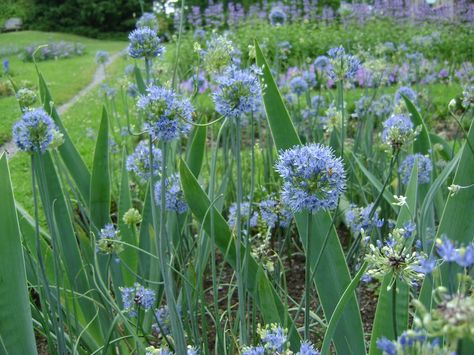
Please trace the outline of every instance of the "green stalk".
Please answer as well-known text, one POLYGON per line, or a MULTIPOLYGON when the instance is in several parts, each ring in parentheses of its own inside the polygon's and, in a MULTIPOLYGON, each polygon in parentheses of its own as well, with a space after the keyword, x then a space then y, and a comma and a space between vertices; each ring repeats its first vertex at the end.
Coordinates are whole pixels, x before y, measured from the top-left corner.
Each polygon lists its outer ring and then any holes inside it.
POLYGON ((308 211, 307 216, 307 230, 305 252, 306 252, 305 263, 305 302, 304 325, 304 339, 310 341, 310 334, 309 330, 310 324, 310 306, 311 298, 310 300, 311 282, 311 276, 310 253, 311 250, 310 245, 310 240, 312 225, 312 213, 308 211))
POLYGON ((241 211, 242 197, 243 193, 241 163, 240 148, 241 150, 241 130, 240 117, 237 117, 235 122, 236 124, 236 131, 235 152, 237 180, 236 217, 236 227, 237 231, 236 242, 236 272, 238 288, 238 296, 239 302, 238 306, 240 326, 240 331, 239 338, 242 345, 247 343, 245 315, 246 305, 245 299, 244 284, 242 269, 241 248, 242 233, 241 226, 242 220, 241 211))
POLYGON ((396 304, 397 288, 397 281, 395 277, 395 279, 392 288, 392 318, 394 334, 394 338, 395 340, 398 338, 397 323, 396 304))
POLYGON ((145 58, 145 63, 146 81, 147 85, 150 85, 151 83, 151 72, 150 74, 151 68, 151 60, 149 58, 145 58))
POLYGON ((338 93, 339 107, 341 111, 341 158, 344 159, 344 149, 345 129, 345 125, 344 94, 344 82, 341 78, 338 82, 337 87, 338 93))

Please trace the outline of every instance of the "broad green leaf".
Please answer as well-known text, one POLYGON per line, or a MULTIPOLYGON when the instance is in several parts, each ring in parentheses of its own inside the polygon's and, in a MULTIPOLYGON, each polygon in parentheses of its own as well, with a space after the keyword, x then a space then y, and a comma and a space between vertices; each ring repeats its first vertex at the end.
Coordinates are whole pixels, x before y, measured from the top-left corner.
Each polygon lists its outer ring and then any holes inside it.
POLYGON ((189 148, 186 160, 187 164, 194 175, 198 178, 202 165, 204 156, 206 139, 207 133, 207 126, 194 126, 193 132, 189 143, 189 148))
POLYGON ((453 156, 453 152, 451 147, 448 142, 436 134, 432 133, 430 133, 430 140, 433 144, 433 148, 439 153, 444 160, 449 161, 453 156), (441 149, 436 149, 436 145, 437 145, 443 148, 441 149))
POLYGON ((0 275, 0 353, 3 353, 2 348, 9 354, 37 354, 36 344, 33 329, 33 324, 30 307, 21 237, 12 188, 6 154, 1 154, 0 160, 0 275))
POLYGON ((98 229, 102 228, 106 224, 110 222, 110 183, 109 160, 109 130, 108 115, 104 106, 102 113, 102 117, 97 139, 94 156, 91 181, 90 204, 90 217, 96 228, 98 229))
MULTIPOLYGON (((211 212, 213 212, 213 218, 216 244, 225 256, 227 262, 234 268, 236 267, 236 256, 235 243, 232 242, 234 237, 226 221, 222 216, 210 202, 208 197, 201 187, 193 174, 187 166, 185 162, 181 160, 180 167, 180 173, 183 190, 185 197, 190 209, 200 223, 207 234, 203 234, 205 238, 209 238, 211 231, 211 212)), ((247 262, 248 272, 248 279, 246 284, 249 292, 255 299, 259 301, 259 307, 266 324, 275 321, 277 315, 280 324, 290 329, 294 327, 286 310, 279 297, 266 276, 259 271, 260 267, 252 256, 247 262), (258 284, 257 283, 257 275, 259 275, 258 284), (275 308, 279 311, 275 314, 275 308), (262 303, 265 307, 260 307, 262 303), (271 295, 272 299, 268 299, 271 295)), ((292 331, 293 335, 290 339, 293 348, 297 348, 299 341, 299 337, 296 331, 292 331)), ((242 244, 241 249, 242 259, 245 255, 245 248, 242 244)))
POLYGON ((52 97, 45 81, 41 73, 38 72, 39 80, 39 87, 40 95, 45 111, 49 113, 62 134, 64 138, 64 142, 58 149, 61 156, 72 178, 75 182, 81 195, 82 195, 84 202, 89 203, 90 187, 90 173, 87 168, 79 153, 73 144, 60 118, 54 105, 52 97))
MULTIPOLYGON (((328 241, 316 272, 312 271, 315 275, 315 282, 320 301, 326 318, 330 319, 339 300, 350 283, 351 279, 343 251, 330 214, 326 211, 321 211, 313 216, 313 226, 309 246, 312 250, 311 267, 315 267, 319 253, 326 237, 328 234, 328 241)), ((288 112, 284 104, 275 82, 271 74, 270 69, 257 43, 255 43, 257 64, 263 71, 263 77, 265 88, 263 97, 265 110, 276 148, 280 150, 290 148, 301 143, 288 112)), ((364 337, 361 318, 355 294, 352 294, 338 324, 333 341, 339 354, 365 354, 364 337)), ((307 219, 302 213, 295 215, 300 237, 304 247, 306 242, 307 219)))
MULTIPOLYGON (((370 354, 382 354, 376 345, 377 340, 384 336, 390 339, 395 339, 395 334, 400 335, 408 326, 409 287, 401 281, 397 279, 396 286, 397 290, 396 299, 396 307, 395 314, 397 327, 396 332, 394 326, 393 291, 387 289, 392 279, 392 274, 385 276, 381 286, 372 330, 370 348, 370 354)), ((396 223, 396 228, 401 228, 407 222, 412 220, 412 216, 415 212, 417 204, 418 172, 417 164, 414 165, 406 191, 407 205, 401 206, 396 223)), ((407 241, 407 248, 411 249, 411 241, 407 241)))
POLYGON ((431 144, 429 132, 423 119, 416 107, 406 96, 402 95, 414 126, 421 126, 421 130, 419 134, 413 144, 414 153, 420 153, 424 155, 431 154, 431 144))

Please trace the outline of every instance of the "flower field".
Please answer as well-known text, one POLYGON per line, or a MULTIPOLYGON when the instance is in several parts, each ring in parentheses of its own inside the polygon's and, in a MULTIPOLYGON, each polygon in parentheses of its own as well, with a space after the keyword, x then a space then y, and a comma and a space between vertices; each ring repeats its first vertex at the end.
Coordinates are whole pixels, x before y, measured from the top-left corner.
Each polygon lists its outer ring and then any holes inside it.
POLYGON ((175 1, 140 3, 143 9, 125 43, 52 35, 3 45, 10 34, 0 34, 3 73, 0 78, 0 105, 9 114, 2 124, 4 145, 0 150, 0 354, 300 354, 389 354, 472 354, 474 347, 474 126, 473 5, 464 1, 437 4, 385 1, 334 4, 303 1, 188 4, 175 1), (75 63, 81 63, 82 82, 67 89, 75 63), (49 79, 60 89, 61 107, 56 103, 49 79), (95 68, 94 81, 85 86, 95 68), (36 77, 23 81, 23 73, 36 77))

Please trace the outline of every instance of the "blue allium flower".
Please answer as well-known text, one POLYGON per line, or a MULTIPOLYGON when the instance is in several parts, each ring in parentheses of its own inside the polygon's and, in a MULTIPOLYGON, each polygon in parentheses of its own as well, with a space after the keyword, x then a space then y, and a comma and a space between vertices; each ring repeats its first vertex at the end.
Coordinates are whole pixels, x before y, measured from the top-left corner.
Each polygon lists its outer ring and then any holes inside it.
POLYGON ((344 47, 340 46, 332 48, 328 51, 328 55, 331 66, 328 72, 329 76, 334 80, 338 80, 349 79, 353 78, 361 66, 360 60, 350 54, 346 54, 344 47))
MULTIPOLYGON (((167 210, 174 211, 180 214, 184 213, 188 210, 188 206, 184 198, 184 194, 181 188, 179 174, 174 174, 165 179, 165 202, 167 210)), ((155 188, 155 201, 158 206, 161 202, 161 181, 157 181, 155 188)))
POLYGON ((137 29, 144 28, 149 28, 156 32, 158 32, 159 25, 156 17, 153 13, 145 12, 138 20, 136 24, 137 29))
POLYGON ((322 72, 324 72, 330 69, 331 65, 328 57, 323 55, 322 56, 318 56, 315 60, 313 64, 316 70, 318 70, 322 72))
POLYGON ((231 118, 236 118, 256 111, 261 100, 261 87, 257 72, 249 70, 242 70, 234 66, 229 66, 224 71, 216 80, 218 87, 217 91, 212 95, 217 112, 226 117, 231 118))
POLYGON ((247 347, 243 349, 242 354, 243 355, 265 355, 265 348, 262 346, 258 346, 254 347, 247 347))
POLYGON ((156 323, 152 324, 152 329, 154 333, 158 334, 169 335, 171 331, 171 322, 168 308, 167 306, 163 306, 156 310, 155 311, 155 319, 156 323))
POLYGON ((289 84, 292 92, 298 96, 300 96, 305 92, 308 90, 308 83, 300 76, 296 76, 291 80, 289 84))
POLYGON ((418 184, 424 184, 429 183, 431 180, 432 164, 431 159, 421 154, 417 153, 407 156, 400 166, 398 171, 401 175, 401 180, 403 184, 408 184, 415 161, 417 161, 418 175, 418 184))
POLYGON ((128 38, 130 42, 128 49, 129 55, 133 58, 146 58, 148 59, 162 55, 164 52, 164 47, 160 44, 161 42, 155 31, 147 27, 143 27, 135 30, 130 33, 128 38))
POLYGON ((95 59, 96 64, 106 64, 109 60, 109 53, 106 51, 100 50, 96 52, 95 59))
POLYGON ((428 337, 424 334, 420 332, 414 331, 405 331, 398 337, 397 341, 405 351, 409 348, 414 347, 414 345, 418 342, 422 343, 426 341, 428 337))
POLYGON ((402 99, 402 95, 403 95, 409 99, 412 103, 416 105, 417 101, 417 95, 415 91, 408 87, 404 86, 403 86, 399 88, 395 94, 395 104, 398 104, 402 99))
POLYGON ((114 242, 120 239, 120 235, 119 231, 117 231, 112 223, 108 223, 100 230, 99 237, 97 244, 96 251, 101 252, 107 254, 117 253, 122 252, 123 248, 122 244, 114 242))
POLYGON ((378 339, 376 343, 378 349, 382 351, 384 355, 397 355, 397 349, 396 344, 385 337, 381 337, 383 338, 378 339))
POLYGON ((194 109, 188 99, 184 98, 180 98, 171 90, 162 87, 152 86, 147 89, 147 94, 139 97, 137 105, 139 111, 144 114, 145 121, 144 125, 144 129, 149 132, 154 139, 157 138, 164 141, 170 141, 179 138, 180 134, 185 134, 189 132, 190 126, 189 122, 191 121, 194 109))
POLYGON ((152 147, 153 161, 153 169, 150 169, 150 158, 149 143, 146 141, 140 141, 140 143, 136 146, 135 150, 132 154, 127 157, 126 164, 126 169, 131 172, 137 175, 142 182, 149 180, 151 175, 150 170, 153 170, 153 175, 157 177, 160 173, 161 164, 162 160, 162 155, 161 150, 154 146, 152 147))
POLYGON ((445 261, 448 262, 452 262, 456 261, 459 257, 459 254, 453 242, 445 236, 443 236, 443 239, 437 243, 437 252, 440 257, 445 261))
POLYGON ((34 105, 37 100, 37 96, 35 92, 27 88, 20 88, 17 92, 15 96, 23 112, 24 112, 34 105))
POLYGON ((8 58, 3 60, 3 71, 5 74, 9 73, 10 67, 10 63, 8 58))
POLYGON ((349 209, 346 213, 346 219, 349 224, 349 226, 353 233, 359 233, 362 229, 367 232, 370 232, 374 228, 381 228, 384 222, 383 219, 379 219, 379 215, 376 210, 373 215, 369 220, 370 213, 373 207, 373 203, 371 203, 364 208, 351 204, 349 209))
POLYGON ((410 118, 404 115, 394 115, 383 122, 382 142, 391 146, 396 149, 400 149, 402 145, 411 139, 415 134, 414 130, 414 126, 410 118))
POLYGON ((282 206, 278 201, 270 197, 270 198, 264 200, 259 203, 259 208, 262 219, 267 225, 269 228, 273 228, 278 225, 284 228, 289 226, 293 217, 291 212, 286 206, 282 206))
POLYGON ((119 289, 121 292, 122 300, 125 312, 127 312, 130 316, 135 317, 137 314, 137 309, 140 308, 144 309, 146 311, 150 309, 154 306, 156 298, 155 291, 150 289, 146 288, 138 283, 135 283, 133 287, 120 287, 119 289))
POLYGON ((391 114, 393 110, 393 103, 392 99, 390 95, 382 95, 379 99, 374 101, 371 107, 371 113, 375 115, 376 117, 381 118, 385 117, 391 114))
MULTIPOLYGON (((251 207, 249 202, 242 202, 240 205, 241 221, 244 226, 249 220, 249 226, 253 228, 257 226, 258 220, 258 213, 255 211, 251 211, 251 207), (250 221, 249 218, 249 213, 250 215, 250 221)), ((228 223, 231 228, 235 228, 237 220, 237 205, 235 202, 230 205, 229 210, 228 223)))
POLYGON ((296 355, 319 355, 319 352, 315 349, 313 344, 312 344, 308 341, 303 341, 300 346, 300 348, 299 352, 296 353, 296 355))
POLYGON ((38 108, 38 109, 27 111, 23 114, 22 118, 14 124, 12 131, 13 140, 20 150, 31 153, 35 152, 44 153, 53 141, 54 135, 57 130, 57 128, 53 120, 42 108, 38 108))
POLYGON ((313 213, 322 208, 334 209, 336 207, 338 198, 340 194, 345 188, 345 173, 341 159, 335 157, 331 148, 318 144, 311 144, 303 146, 296 146, 290 149, 280 152, 276 168, 283 180, 282 200, 293 212, 308 211, 313 213))
POLYGON ((474 264, 474 244, 471 243, 471 244, 464 248, 460 248, 460 250, 458 250, 458 254, 455 261, 460 266, 466 268, 468 268, 474 264))
POLYGON ((260 331, 261 339, 262 343, 264 344, 265 348, 271 351, 278 352, 282 352, 288 340, 287 337, 287 332, 282 327, 275 324, 270 325, 272 326, 268 326, 260 331))
POLYGON ((287 16, 285 12, 279 7, 276 6, 271 9, 269 16, 270 23, 274 26, 280 25, 284 25, 285 24, 287 20, 287 16))

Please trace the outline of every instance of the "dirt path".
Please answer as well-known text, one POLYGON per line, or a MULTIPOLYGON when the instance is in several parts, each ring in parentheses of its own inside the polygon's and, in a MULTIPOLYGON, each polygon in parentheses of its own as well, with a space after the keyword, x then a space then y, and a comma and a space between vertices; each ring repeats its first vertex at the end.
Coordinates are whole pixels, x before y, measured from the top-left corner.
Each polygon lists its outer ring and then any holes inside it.
MULTIPOLYGON (((61 115, 80 100, 80 99, 86 95, 99 85, 106 77, 106 68, 110 66, 117 58, 125 52, 125 49, 112 55, 109 60, 106 64, 105 69, 102 65, 98 67, 95 73, 91 82, 68 101, 61 105, 57 108, 58 114, 61 115)), ((7 158, 11 158, 18 150, 14 142, 11 139, 10 141, 1 146, 0 147, 0 154, 6 151, 7 158)))

